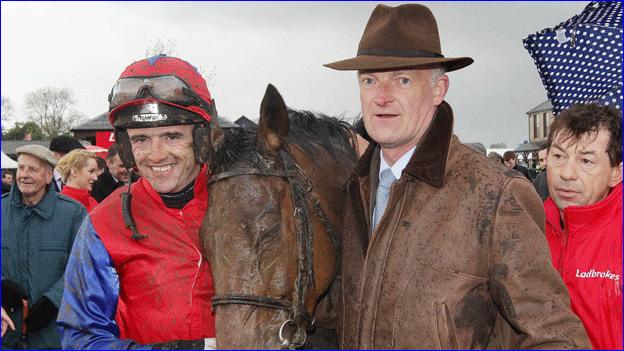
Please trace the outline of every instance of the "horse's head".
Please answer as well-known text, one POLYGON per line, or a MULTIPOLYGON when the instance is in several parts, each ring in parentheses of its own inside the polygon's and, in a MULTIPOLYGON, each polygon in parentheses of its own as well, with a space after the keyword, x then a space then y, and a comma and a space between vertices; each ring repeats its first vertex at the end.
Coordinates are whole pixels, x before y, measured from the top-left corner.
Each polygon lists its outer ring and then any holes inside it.
POLYGON ((355 161, 355 153, 351 145, 351 133, 345 123, 329 118, 319 119, 304 113, 292 112, 289 120, 289 113, 283 100, 275 88, 269 85, 261 106, 259 125, 256 133, 248 132, 241 136, 228 138, 211 166, 213 171, 209 188, 209 206, 201 231, 205 254, 209 259, 216 291, 212 307, 216 314, 217 348, 273 348, 302 346, 314 320, 318 303, 324 297, 336 276, 338 253, 336 228, 341 226, 344 201, 342 189, 355 161))

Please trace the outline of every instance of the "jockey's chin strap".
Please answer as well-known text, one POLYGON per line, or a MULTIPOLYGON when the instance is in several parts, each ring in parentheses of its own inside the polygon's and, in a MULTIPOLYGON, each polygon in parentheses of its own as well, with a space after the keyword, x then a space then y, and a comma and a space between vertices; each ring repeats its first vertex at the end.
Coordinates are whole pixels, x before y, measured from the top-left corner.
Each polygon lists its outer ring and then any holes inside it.
POLYGON ((298 269, 292 301, 288 301, 271 297, 248 294, 227 293, 215 295, 212 300, 213 308, 220 305, 236 304, 270 308, 287 311, 289 315, 288 319, 284 321, 279 330, 279 338, 282 348, 294 349, 302 347, 307 339, 307 333, 314 325, 314 320, 306 308, 305 301, 309 286, 314 288, 313 239, 313 232, 306 201, 307 199, 312 203, 316 216, 320 219, 329 235, 333 235, 333 230, 317 199, 311 194, 312 183, 306 176, 288 151, 281 149, 280 155, 284 165, 284 170, 263 170, 251 167, 240 168, 215 174, 210 178, 209 184, 215 183, 221 180, 243 175, 252 175, 278 177, 286 179, 289 184, 294 207, 293 214, 297 220, 296 228, 298 247, 298 269), (286 336, 287 330, 291 330, 290 336, 286 336))
POLYGON ((142 234, 137 231, 136 225, 131 212, 131 188, 132 180, 131 182, 133 172, 130 168, 127 183, 127 191, 122 193, 121 196, 122 214, 125 226, 132 231, 131 238, 135 240, 140 240, 148 237, 148 235, 142 234))

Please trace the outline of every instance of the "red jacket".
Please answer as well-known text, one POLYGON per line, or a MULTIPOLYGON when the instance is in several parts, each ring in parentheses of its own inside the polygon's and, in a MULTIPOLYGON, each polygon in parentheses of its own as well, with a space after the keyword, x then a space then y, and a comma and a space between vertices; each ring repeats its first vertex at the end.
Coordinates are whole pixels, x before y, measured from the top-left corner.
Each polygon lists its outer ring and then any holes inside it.
POLYGON ((94 228, 111 257, 119 278, 119 297, 115 319, 119 327, 121 340, 128 338, 144 344, 176 340, 192 340, 215 336, 214 318, 211 309, 211 301, 214 291, 210 268, 200 249, 199 231, 207 206, 208 199, 207 180, 207 169, 205 165, 196 180, 194 189, 195 197, 182 209, 167 208, 160 197, 146 179, 142 178, 132 185, 132 212, 139 232, 148 235, 146 239, 136 240, 130 238, 131 232, 126 228, 122 219, 120 193, 127 190, 125 187, 117 190, 90 214, 94 228))
POLYGON ((561 228, 559 211, 551 197, 544 204, 546 215, 546 234, 551 250, 553 264, 562 276, 570 295, 572 311, 582 320, 594 349, 622 349, 622 183, 619 183, 606 198, 595 204, 587 206, 571 206, 564 210, 563 220, 565 229, 561 228))
POLYGON ((98 203, 94 198, 90 196, 89 191, 87 190, 76 188, 66 185, 62 189, 61 194, 67 195, 69 197, 79 202, 86 208, 87 212, 90 212, 98 203))

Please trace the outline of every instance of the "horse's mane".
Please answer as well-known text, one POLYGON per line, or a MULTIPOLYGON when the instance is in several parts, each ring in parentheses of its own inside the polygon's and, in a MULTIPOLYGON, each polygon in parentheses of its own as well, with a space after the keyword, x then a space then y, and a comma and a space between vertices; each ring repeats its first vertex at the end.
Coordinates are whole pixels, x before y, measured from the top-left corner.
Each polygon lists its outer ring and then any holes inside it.
MULTIPOLYGON (((355 161, 356 153, 351 142, 352 134, 352 128, 350 124, 341 119, 307 111, 288 109, 290 127, 287 141, 298 146, 310 159, 316 160, 315 156, 319 146, 325 149, 334 160, 338 161, 338 156, 346 153, 355 161)), ((234 164, 241 161, 255 163, 256 157, 256 128, 243 128, 227 134, 224 143, 217 153, 214 167, 218 172, 227 169, 234 164)))

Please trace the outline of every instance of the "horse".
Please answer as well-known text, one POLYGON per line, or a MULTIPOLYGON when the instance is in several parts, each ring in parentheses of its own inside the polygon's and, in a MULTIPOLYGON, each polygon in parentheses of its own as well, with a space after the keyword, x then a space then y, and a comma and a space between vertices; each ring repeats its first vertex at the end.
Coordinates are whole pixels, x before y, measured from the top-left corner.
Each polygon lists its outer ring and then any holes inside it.
POLYGON ((288 110, 278 91, 270 83, 262 100, 257 130, 245 130, 239 135, 225 136, 210 161, 209 204, 200 232, 204 254, 210 263, 215 289, 212 305, 215 314, 217 349, 266 349, 311 347, 336 348, 335 316, 336 291, 339 256, 340 229, 343 223, 343 211, 346 198, 342 187, 352 172, 357 157, 354 148, 354 134, 349 124, 336 118, 324 116, 316 117, 312 112, 288 110), (308 342, 316 335, 320 335, 321 344, 308 342))

